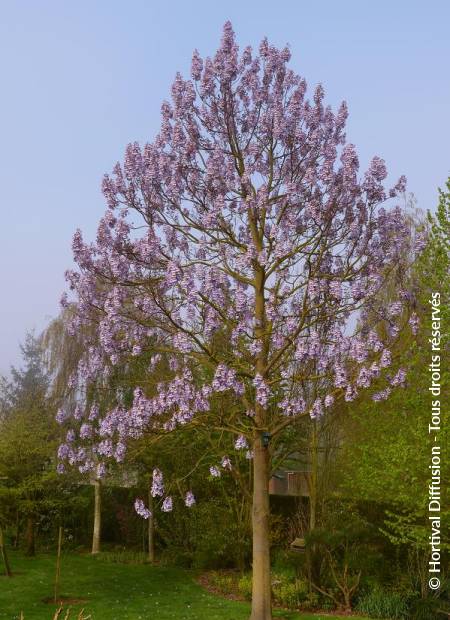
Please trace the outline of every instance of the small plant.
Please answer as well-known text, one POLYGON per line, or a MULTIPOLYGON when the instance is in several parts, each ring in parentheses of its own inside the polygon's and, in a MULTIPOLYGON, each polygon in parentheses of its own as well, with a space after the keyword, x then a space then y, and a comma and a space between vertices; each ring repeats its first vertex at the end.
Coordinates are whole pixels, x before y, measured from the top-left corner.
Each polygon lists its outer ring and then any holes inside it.
POLYGON ((238 589, 241 596, 247 600, 251 600, 252 594, 252 579, 250 573, 242 576, 239 580, 238 585, 238 589))
POLYGON ((357 611, 374 618, 388 618, 394 620, 400 620, 410 617, 409 612, 408 598, 403 594, 396 592, 386 591, 378 588, 361 597, 356 607, 357 611))

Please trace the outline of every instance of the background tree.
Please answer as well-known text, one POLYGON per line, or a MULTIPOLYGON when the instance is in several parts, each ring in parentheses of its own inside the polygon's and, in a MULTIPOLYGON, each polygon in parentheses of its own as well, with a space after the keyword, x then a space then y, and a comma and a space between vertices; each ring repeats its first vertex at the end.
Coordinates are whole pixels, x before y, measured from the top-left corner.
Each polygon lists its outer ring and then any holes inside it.
MULTIPOLYGON (((450 263, 449 222, 450 193, 441 191, 439 205, 435 215, 428 214, 427 222, 430 232, 425 250, 416 264, 410 282, 410 289, 415 298, 418 335, 414 338, 404 335, 393 350, 394 357, 402 367, 408 368, 409 379, 402 394, 394 394, 381 410, 365 397, 356 402, 342 427, 343 441, 340 457, 337 462, 335 482, 346 495, 353 498, 365 510, 364 506, 377 506, 372 516, 385 537, 402 551, 407 560, 408 572, 412 586, 424 598, 429 596, 428 580, 429 540, 430 529, 428 519, 428 487, 430 479, 431 442, 428 429, 430 421, 432 397, 429 392, 430 379, 429 375, 431 322, 430 301, 432 294, 439 293, 441 301, 441 347, 443 357, 448 354, 448 302, 450 295, 448 272, 450 263)), ((449 442, 449 413, 442 405, 439 444, 445 447, 449 442)), ((448 369, 442 364, 441 381, 441 395, 448 393, 449 376, 448 369)), ((447 490, 443 487, 442 541, 446 541, 446 498, 447 490)), ((441 480, 450 475, 448 460, 441 458, 441 480)))
POLYGON ((22 347, 23 367, 11 369, 11 379, 4 382, 5 389, 3 399, 5 405, 0 430, 0 476, 3 482, 3 487, 9 491, 9 503, 10 512, 17 512, 17 528, 22 518, 26 518, 26 537, 27 553, 33 556, 35 552, 35 528, 42 512, 47 512, 52 499, 51 495, 59 483, 56 476, 55 467, 56 448, 60 438, 54 418, 54 412, 47 399, 47 391, 49 382, 44 363, 41 343, 33 334, 29 332, 22 347))
MULTIPOLYGON (((49 399, 60 412, 76 402, 76 392, 70 382, 71 377, 75 371, 83 355, 83 339, 69 334, 68 327, 70 319, 73 315, 73 308, 67 307, 56 319, 52 320, 42 334, 42 345, 49 376, 49 399)), ((100 476, 90 475, 90 482, 94 491, 92 540, 91 553, 98 554, 101 548, 102 488, 100 476)), ((66 429, 68 436, 74 432, 70 429, 66 429)), ((101 399, 105 399, 105 393, 101 393, 101 399)))

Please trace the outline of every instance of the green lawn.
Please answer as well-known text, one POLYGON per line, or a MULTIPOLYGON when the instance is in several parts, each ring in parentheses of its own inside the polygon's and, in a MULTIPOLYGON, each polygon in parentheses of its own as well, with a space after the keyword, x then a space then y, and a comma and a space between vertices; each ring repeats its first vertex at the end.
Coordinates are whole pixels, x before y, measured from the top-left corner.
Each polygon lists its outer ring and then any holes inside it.
MULTIPOLYGON (((61 595, 86 600, 85 604, 72 606, 75 611, 84 607, 94 620, 167 620, 175 618, 181 620, 248 620, 249 604, 219 598, 206 592, 194 581, 193 574, 179 569, 154 567, 140 564, 116 564, 103 561, 99 558, 72 554, 63 556, 61 578, 61 595)), ((16 553, 11 553, 11 565, 16 574, 10 579, 0 576, 0 620, 18 620, 20 611, 24 611, 24 620, 51 620, 55 606, 41 601, 52 595, 55 561, 54 556, 40 555, 36 558, 26 558, 16 553)), ((332 616, 322 614, 308 615, 277 611, 275 617, 288 620, 331 620, 332 616)))

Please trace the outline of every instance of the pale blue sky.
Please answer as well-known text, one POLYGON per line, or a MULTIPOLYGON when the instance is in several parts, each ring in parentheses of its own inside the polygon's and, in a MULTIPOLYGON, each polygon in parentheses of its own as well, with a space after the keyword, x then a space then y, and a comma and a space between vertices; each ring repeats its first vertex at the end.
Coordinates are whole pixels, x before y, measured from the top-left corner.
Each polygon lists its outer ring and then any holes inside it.
POLYGON ((385 158, 393 179, 404 173, 422 208, 434 208, 438 185, 443 185, 450 171, 450 74, 449 1, 380 0, 376 2, 348 1, 260 0, 179 0, 163 2, 136 0, 0 0, 0 171, 1 195, 0 258, 1 262, 0 373, 18 360, 18 344, 28 328, 41 329, 58 311, 58 301, 64 286, 63 272, 71 264, 70 241, 75 228, 79 227, 91 238, 105 206, 99 189, 102 175, 120 158, 128 141, 149 141, 158 128, 160 101, 166 97, 176 70, 188 72, 192 49, 197 47, 202 55, 214 53, 225 20, 232 20, 240 45, 257 44, 265 34, 276 45, 291 44, 293 67, 313 85, 321 81, 333 106, 345 98, 350 106, 348 136, 358 147, 363 164, 375 153, 385 158))

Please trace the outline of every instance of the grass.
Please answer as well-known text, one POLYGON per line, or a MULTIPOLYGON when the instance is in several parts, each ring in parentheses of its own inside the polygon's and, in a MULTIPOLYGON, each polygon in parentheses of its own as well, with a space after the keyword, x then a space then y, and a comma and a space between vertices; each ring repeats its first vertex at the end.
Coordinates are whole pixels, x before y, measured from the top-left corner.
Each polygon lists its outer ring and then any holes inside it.
MULTIPOLYGON (((85 555, 63 555, 61 571, 61 596, 76 599, 85 599, 85 603, 70 605, 75 612, 84 607, 86 614, 90 614, 93 620, 247 620, 250 608, 248 604, 220 598, 205 591, 195 582, 193 573, 175 568, 155 567, 145 564, 118 564, 85 555)), ((44 599, 52 596, 55 567, 55 557, 50 555, 40 555, 35 558, 27 558, 17 553, 11 553, 11 563, 14 574, 13 578, 0 577, 0 620, 18 620, 23 610, 25 620, 50 620, 56 608, 53 604, 43 603, 44 599)), ((331 620, 336 617, 323 614, 313 615, 295 613, 277 610, 274 616, 280 620, 331 620)))

